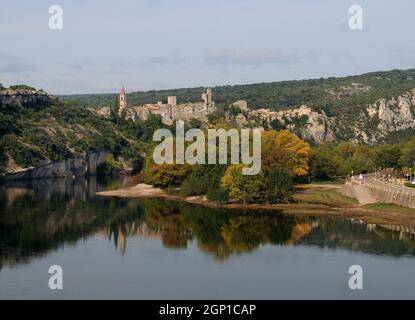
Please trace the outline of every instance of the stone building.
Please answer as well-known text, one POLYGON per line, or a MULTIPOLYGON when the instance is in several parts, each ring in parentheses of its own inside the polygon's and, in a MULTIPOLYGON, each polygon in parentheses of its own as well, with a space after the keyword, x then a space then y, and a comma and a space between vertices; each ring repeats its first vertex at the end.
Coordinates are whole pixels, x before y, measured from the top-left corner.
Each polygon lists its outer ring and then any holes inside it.
POLYGON ((235 107, 239 108, 242 112, 246 112, 249 111, 248 105, 246 101, 244 100, 239 100, 235 101, 232 105, 235 107))
POLYGON ((127 104, 125 90, 124 86, 123 84, 119 97, 119 109, 118 113, 121 118, 122 118, 126 117, 127 113, 127 104))
POLYGON ((175 96, 169 96, 167 100, 168 101, 167 104, 174 106, 178 105, 177 104, 177 97, 175 96))
POLYGON ((127 108, 126 104, 124 88, 120 92, 120 101, 119 116, 128 119, 133 119, 134 121, 141 120, 146 120, 150 114, 159 115, 164 123, 168 125, 172 125, 174 121, 179 120, 189 121, 194 118, 203 121, 207 121, 207 115, 216 110, 215 104, 212 98, 212 91, 210 87, 202 93, 201 100, 200 102, 177 104, 177 96, 171 96, 167 97, 167 103, 162 102, 146 104, 129 108, 127 108))

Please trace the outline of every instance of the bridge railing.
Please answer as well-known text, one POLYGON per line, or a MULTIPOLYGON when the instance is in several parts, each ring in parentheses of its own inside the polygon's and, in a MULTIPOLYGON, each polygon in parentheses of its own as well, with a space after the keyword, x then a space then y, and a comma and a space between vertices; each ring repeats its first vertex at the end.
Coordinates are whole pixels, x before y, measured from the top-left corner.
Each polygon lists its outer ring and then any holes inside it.
POLYGON ((363 174, 362 180, 359 176, 354 176, 351 178, 351 182, 355 184, 364 184, 369 186, 369 185, 374 187, 381 186, 388 188, 389 190, 400 191, 404 191, 408 193, 410 193, 415 196, 415 188, 412 188, 395 184, 394 184, 392 179, 388 181, 381 179, 374 173, 363 174))

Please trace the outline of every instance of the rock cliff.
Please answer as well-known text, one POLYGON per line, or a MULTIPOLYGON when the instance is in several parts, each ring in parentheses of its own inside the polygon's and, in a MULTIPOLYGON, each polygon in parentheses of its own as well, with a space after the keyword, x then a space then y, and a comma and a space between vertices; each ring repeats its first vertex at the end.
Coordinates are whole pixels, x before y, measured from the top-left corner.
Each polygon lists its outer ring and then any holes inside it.
POLYGON ((39 166, 15 172, 6 173, 4 176, 4 180, 24 180, 42 178, 52 178, 73 177, 77 177, 89 175, 96 175, 98 166, 106 160, 109 154, 106 150, 102 152, 94 152, 85 154, 85 155, 55 162, 42 162, 39 166))
MULTIPOLYGON (((395 98, 388 99, 379 99, 365 108, 357 112, 352 112, 343 116, 333 117, 329 117, 322 111, 313 111, 305 105, 297 109, 293 109, 277 112, 285 115, 289 120, 288 128, 294 131, 303 137, 311 139, 318 143, 329 141, 350 141, 354 143, 364 143, 373 144, 378 142, 392 132, 409 129, 415 129, 415 88, 395 98), (305 115, 307 120, 300 124, 296 119, 304 118, 305 115), (306 110, 306 112, 299 112, 299 110, 306 110)), ((286 121, 285 119, 281 118, 281 122, 286 121)))
POLYGON ((21 108, 28 107, 38 109, 42 107, 47 106, 51 103, 51 97, 46 92, 42 90, 28 89, 9 89, 0 91, 0 108, 8 107, 21 108))

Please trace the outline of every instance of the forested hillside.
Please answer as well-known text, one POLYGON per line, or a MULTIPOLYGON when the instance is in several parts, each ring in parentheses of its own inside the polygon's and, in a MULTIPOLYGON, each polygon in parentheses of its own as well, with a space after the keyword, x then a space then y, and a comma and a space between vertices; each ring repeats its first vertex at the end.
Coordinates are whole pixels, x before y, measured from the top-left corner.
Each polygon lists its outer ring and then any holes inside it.
MULTIPOLYGON (((306 103, 315 110, 324 110, 328 116, 340 115, 358 109, 381 98, 388 99, 398 96, 415 87, 415 69, 409 70, 397 70, 382 72, 374 72, 361 75, 338 78, 334 77, 317 79, 253 84, 228 86, 218 86, 213 88, 213 97, 217 104, 228 104, 240 99, 246 100, 250 108, 254 109, 263 108, 270 108, 274 110, 281 110, 306 103)), ((142 92, 138 91, 127 94, 127 99, 130 106, 166 100, 168 95, 176 95, 179 103, 199 101, 203 88, 189 88, 166 90, 157 90, 142 92)), ((80 105, 91 107, 102 106, 115 106, 117 102, 117 94, 93 94, 91 95, 78 95, 64 96, 64 99, 76 100, 80 105)))
MULTIPOLYGON (((276 110, 282 110, 305 103, 314 111, 299 122, 294 118, 285 120, 285 124, 278 124, 278 128, 274 128, 275 121, 269 126, 264 123, 266 129, 287 129, 314 145, 330 141, 334 142, 347 141, 357 144, 368 144, 374 145, 386 142, 392 143, 412 139, 415 129, 415 69, 403 71, 399 70, 370 73, 358 76, 296 81, 288 81, 246 85, 213 87, 213 96, 218 106, 223 107, 238 99, 246 99, 250 108, 270 108, 276 110)), ((46 92, 24 85, 11 86, 7 89, 0 84, 0 171, 10 171, 37 165, 41 160, 54 161, 65 159, 91 151, 107 150, 115 156, 135 160, 145 150, 155 129, 162 126, 161 119, 154 115, 145 121, 126 121, 116 117, 116 112, 112 112, 110 116, 103 116, 91 111, 94 107, 109 106, 113 111, 117 110, 118 94, 88 95, 78 95, 59 97, 51 97, 46 92)), ((203 88, 180 89, 129 93, 127 97, 129 106, 163 100, 169 95, 177 95, 179 102, 198 101, 203 88)))
POLYGON ((44 92, 26 86, 9 88, 9 94, 5 94, 4 89, 0 96, 0 172, 6 170, 11 171, 38 165, 41 160, 52 161, 62 160, 88 152, 106 150, 112 153, 115 157, 120 156, 126 159, 136 160, 142 151, 137 135, 139 125, 121 120, 115 117, 104 118, 99 116, 87 109, 68 103, 63 103, 57 99, 48 95, 44 92))

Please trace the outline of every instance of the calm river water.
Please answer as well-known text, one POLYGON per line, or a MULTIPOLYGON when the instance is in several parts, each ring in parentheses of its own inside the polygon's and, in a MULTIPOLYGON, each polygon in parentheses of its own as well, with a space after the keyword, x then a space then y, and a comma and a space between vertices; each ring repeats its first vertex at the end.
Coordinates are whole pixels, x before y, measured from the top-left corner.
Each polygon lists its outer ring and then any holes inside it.
POLYGON ((415 298, 415 243, 413 230, 408 226, 370 225, 349 219, 326 216, 298 216, 273 212, 257 212, 214 210, 177 202, 96 197, 95 191, 113 189, 130 182, 117 179, 101 181, 92 178, 78 180, 66 179, 8 183, 0 186, 0 299, 111 299, 262 299, 309 298, 318 299, 415 298), (360 265, 363 269, 363 290, 350 290, 348 284, 349 276, 348 270, 351 265, 360 265), (63 267, 63 290, 50 290, 48 284, 51 275, 47 272, 52 264, 63 267))

